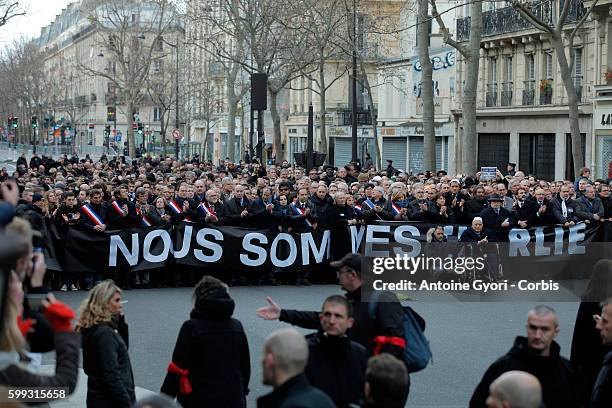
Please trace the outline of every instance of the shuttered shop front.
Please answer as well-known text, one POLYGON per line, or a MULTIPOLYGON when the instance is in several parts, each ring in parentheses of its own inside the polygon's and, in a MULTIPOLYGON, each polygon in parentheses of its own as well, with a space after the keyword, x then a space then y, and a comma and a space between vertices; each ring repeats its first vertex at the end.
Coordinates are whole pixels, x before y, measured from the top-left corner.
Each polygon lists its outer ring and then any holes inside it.
POLYGON ((383 150, 382 154, 383 158, 383 166, 386 166, 386 160, 393 160, 393 168, 399 169, 406 170, 406 165, 407 159, 406 152, 407 154, 406 137, 383 137, 383 150))

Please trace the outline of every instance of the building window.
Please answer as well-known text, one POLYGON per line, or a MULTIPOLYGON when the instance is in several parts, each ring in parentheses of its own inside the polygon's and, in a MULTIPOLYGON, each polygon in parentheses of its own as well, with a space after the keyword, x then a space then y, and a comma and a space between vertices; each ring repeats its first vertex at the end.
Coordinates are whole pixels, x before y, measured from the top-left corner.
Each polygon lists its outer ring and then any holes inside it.
POLYGON ((573 61, 573 80, 576 91, 578 102, 582 102, 582 95, 583 73, 582 59, 583 53, 583 49, 581 48, 574 49, 573 61))
POLYGON ((525 76, 524 87, 523 92, 522 105, 527 106, 534 104, 535 96, 535 62, 534 53, 525 54, 525 76))
POLYGON ((492 107, 497 106, 497 57, 489 58, 489 65, 488 80, 486 98, 486 107, 492 107))
POLYGON ((545 69, 544 76, 545 74, 545 79, 550 80, 554 79, 553 78, 554 67, 553 58, 553 54, 552 50, 546 50, 544 54, 545 69))
POLYGON ((513 88, 513 56, 506 56, 504 59, 504 81, 502 85, 501 106, 512 106, 513 88))
POLYGON ((161 120, 161 109, 158 107, 154 107, 153 110, 153 121, 156 122, 160 122, 161 120))

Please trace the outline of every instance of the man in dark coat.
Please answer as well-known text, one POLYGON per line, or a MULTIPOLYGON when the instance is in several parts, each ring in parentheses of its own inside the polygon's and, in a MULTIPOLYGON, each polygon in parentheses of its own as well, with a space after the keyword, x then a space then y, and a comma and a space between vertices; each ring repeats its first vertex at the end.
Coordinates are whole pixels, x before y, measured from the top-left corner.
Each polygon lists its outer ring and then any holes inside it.
POLYGON ((87 230, 93 230, 103 232, 106 228, 106 209, 102 204, 102 191, 97 189, 92 189, 90 192, 90 202, 81 207, 80 226, 87 230))
POLYGON ((258 197, 252 201, 251 207, 251 211, 253 215, 252 222, 257 225, 262 227, 269 226, 270 223, 275 221, 273 214, 273 210, 275 209, 275 202, 272 195, 272 191, 270 187, 264 187, 261 193, 261 197, 258 197))
POLYGON ((189 198, 189 185, 186 183, 181 183, 178 189, 176 197, 168 202, 168 213, 171 214, 171 222, 176 225, 182 221, 189 221, 196 222, 199 216, 198 211, 198 203, 193 199, 189 198))
POLYGON ((510 228, 510 219, 512 215, 509 211, 502 207, 503 199, 498 194, 493 194, 488 200, 490 206, 482 210, 480 214, 484 224, 484 228, 490 230, 493 235, 489 237, 489 241, 494 242, 508 242, 508 235, 510 228))
POLYGON ((251 212, 251 202, 244 196, 245 190, 245 186, 238 184, 234 187, 233 197, 226 200, 223 205, 223 218, 219 221, 224 225, 244 225, 245 223, 249 223, 253 216, 251 212))
POLYGON ((590 223, 603 221, 604 214, 604 210, 602 202, 596 195, 596 191, 595 187, 591 185, 587 185, 582 196, 576 200, 578 205, 577 208, 577 215, 580 219, 590 223))
POLYGON ((530 200, 526 200, 526 191, 524 188, 520 187, 517 192, 512 210, 512 215, 511 224, 523 228, 531 227, 533 221, 537 220, 537 214, 540 207, 536 203, 535 201, 530 200))
POLYGON ((534 200, 532 203, 535 207, 535 213, 532 214, 532 218, 529 223, 529 226, 542 226, 551 225, 554 223, 553 212, 553 208, 551 202, 545 196, 545 192, 542 188, 535 189, 534 200))
POLYGON ((294 329, 284 329, 275 332, 267 339, 264 346, 262 363, 263 375, 263 383, 275 387, 272 392, 257 399, 257 408, 331 408, 335 406, 331 399, 322 391, 310 385, 304 372, 308 359, 308 346, 303 336, 294 329))
POLYGON ((560 355, 560 347, 554 340, 559 331, 557 316, 553 309, 544 305, 540 305, 531 310, 527 317, 527 337, 518 336, 509 352, 495 362, 488 368, 470 400, 470 408, 485 407, 485 402, 488 396, 491 383, 503 373, 515 370, 524 371, 533 375, 539 380, 543 391, 543 402, 546 407, 584 407, 586 403, 584 399, 584 377, 581 371, 568 360, 560 355))
POLYGON ((125 185, 121 185, 114 191, 115 198, 109 203, 107 213, 108 229, 112 230, 123 229, 128 229, 137 225, 138 221, 138 217, 135 206, 128 198, 128 187, 125 185))
MULTIPOLYGON (((404 347, 396 345, 405 340, 403 321, 404 317, 404 312, 395 294, 390 292, 382 292, 375 306, 376 318, 372 318, 370 302, 362 299, 361 254, 348 253, 339 261, 331 263, 331 266, 338 269, 338 275, 341 286, 347 292, 346 296, 353 309, 353 313, 355 322, 350 331, 350 338, 368 349, 371 355, 376 350, 389 353, 400 359, 404 358, 404 347), (381 342, 376 344, 375 339, 381 342)), ((267 320, 279 320, 305 328, 317 330, 320 326, 319 312, 313 311, 302 311, 283 309, 270 298, 267 298, 268 305, 257 310, 257 315, 267 320)))
POLYGON ((480 186, 475 188, 474 193, 474 197, 465 201, 463 208, 463 214, 456 218, 466 223, 471 223, 472 219, 477 216, 480 216, 481 212, 487 207, 487 202, 484 187, 480 186))
POLYGON ((562 185, 559 194, 554 200, 553 198, 552 206, 554 222, 562 225, 566 227, 573 225, 580 221, 576 213, 577 207, 576 202, 570 198, 570 187, 567 185, 562 185))
POLYGON ((310 383, 323 391, 332 398, 337 407, 348 407, 352 404, 358 404, 363 397, 365 370, 369 354, 363 346, 353 341, 348 337, 347 332, 353 324, 352 309, 345 297, 337 295, 329 296, 324 302, 320 316, 321 330, 306 337, 309 349, 309 358, 305 373, 310 383))
POLYGON ((318 224, 318 228, 323 229, 327 229, 332 222, 331 218, 330 220, 331 209, 333 205, 333 200, 328 194, 328 187, 324 185, 320 185, 317 190, 316 194, 315 194, 309 199, 313 206, 313 210, 316 215, 318 224))
MULTIPOLYGON (((589 408, 603 408, 612 406, 612 351, 609 351, 604 358, 603 364, 596 381, 590 401, 589 408)), ((600 333, 603 344, 607 346, 612 346, 612 297, 603 302, 601 315, 597 319, 597 324, 596 326, 600 333)))

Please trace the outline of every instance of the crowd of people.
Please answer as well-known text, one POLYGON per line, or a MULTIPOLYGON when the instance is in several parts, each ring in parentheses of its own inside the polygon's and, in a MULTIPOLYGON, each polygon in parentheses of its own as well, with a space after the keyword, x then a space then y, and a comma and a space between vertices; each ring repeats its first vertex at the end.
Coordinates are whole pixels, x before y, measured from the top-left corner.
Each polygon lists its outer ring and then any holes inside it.
MULTIPOLYGON (((215 165, 198 157, 185 161, 146 156, 127 163, 123 157, 110 160, 103 156, 98 162, 89 158, 65 157, 58 160, 35 155, 28 161, 22 155, 13 174, 0 170, 0 180, 13 179, 20 190, 15 214, 28 220, 38 233, 35 245, 40 251, 54 234, 60 241, 70 228, 79 228, 94 234, 106 231, 175 224, 185 221, 221 226, 235 225, 277 229, 281 231, 346 230, 346 226, 383 221, 424 221, 439 225, 457 223, 470 226, 459 239, 465 242, 506 242, 510 229, 552 225, 570 226, 581 222, 605 226, 604 241, 611 238, 612 202, 610 195, 610 180, 592 179, 589 168, 583 168, 576 180, 546 181, 516 170, 509 164, 506 176, 498 170, 494 179, 480 174, 451 176, 444 171, 409 174, 394 168, 390 159, 386 169, 378 171, 370 163, 367 169, 353 163, 336 168, 330 165, 308 170, 290 165, 287 161, 273 165, 264 165, 255 161, 234 163, 226 159, 215 165)), ((121 283, 123 288, 175 285, 198 281, 165 272, 162 279, 145 272, 127 277, 121 283)), ((57 290, 90 289, 102 276, 74 276, 60 273, 54 281, 57 290)), ((229 284, 262 283, 263 278, 254 282, 236 275, 229 284)), ((309 276, 298 275, 292 278, 293 284, 309 284, 309 276)), ((267 283, 282 283, 283 279, 267 276, 267 283)), ((339 257, 349 249, 347 242, 345 247, 339 244, 339 257)), ((444 236, 432 234, 432 239, 445 240, 444 236)))
MULTIPOLYGON (((284 162, 278 165, 222 161, 217 167, 196 158, 188 162, 147 157, 134 162, 65 158, 33 157, 29 163, 20 161, 14 174, 1 173, 0 229, 6 232, 1 241, 18 243, 19 254, 1 263, 9 272, 7 301, 0 334, 0 386, 64 387, 72 394, 78 378, 79 346, 83 351, 83 368, 87 376, 87 407, 129 407, 135 404, 135 381, 129 355, 129 332, 122 306, 122 288, 113 281, 90 275, 81 280, 60 274, 59 290, 89 290, 77 314, 51 294, 52 281, 46 275, 44 248, 52 230, 64 235, 70 227, 84 229, 96 234, 111 230, 179 223, 185 221, 224 225, 250 225, 289 231, 344 228, 349 225, 382 221, 428 221, 439 226, 454 222, 472 225, 460 240, 504 242, 511 227, 525 228, 537 225, 572 225, 580 222, 605 224, 612 220, 609 192, 610 180, 591 180, 586 168, 576 181, 548 182, 515 171, 505 176, 498 171, 494 180, 482 180, 479 174, 449 176, 444 172, 410 175, 394 169, 391 160, 385 171, 354 165, 305 170, 284 162), (33 372, 37 353, 57 351, 55 375, 43 375, 33 372)), ((306 336, 290 328, 274 332, 267 339, 261 354, 262 381, 274 390, 256 401, 259 407, 404 407, 409 396, 411 367, 405 360, 407 337, 403 308, 395 294, 386 291, 375 300, 362 297, 361 255, 350 253, 329 264, 345 294, 325 298, 319 311, 300 311, 283 308, 270 298, 256 313, 261 319, 281 321, 313 331, 306 336)), ((576 322, 571 360, 563 357, 555 339, 560 327, 555 310, 545 305, 536 306, 527 313, 526 337, 517 337, 511 350, 488 368, 470 400, 471 407, 612 407, 612 304, 609 288, 596 287, 603 302, 582 302, 576 322)), ((168 351, 169 367, 157 399, 137 406, 172 406, 175 399, 184 406, 246 407, 251 373, 251 354, 246 330, 233 315, 235 304, 225 283, 213 276, 203 276, 193 288, 193 310, 181 328, 173 352, 168 351)), ((612 261, 599 261, 600 273, 612 277, 612 261)), ((147 277, 138 274, 133 277, 148 285, 147 277)), ((431 239, 445 239, 441 236, 434 229, 431 239)))

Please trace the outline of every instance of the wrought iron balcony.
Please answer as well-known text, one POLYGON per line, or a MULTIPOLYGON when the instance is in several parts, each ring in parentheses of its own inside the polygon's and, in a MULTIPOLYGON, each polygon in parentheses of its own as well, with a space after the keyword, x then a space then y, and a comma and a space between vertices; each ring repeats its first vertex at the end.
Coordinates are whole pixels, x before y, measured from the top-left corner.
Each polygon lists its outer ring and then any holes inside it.
MULTIPOLYGON (((350 108, 339 108, 336 112, 337 121, 336 122, 338 126, 351 126, 352 122, 352 112, 350 108)), ((362 108, 358 106, 357 113, 357 125, 363 126, 372 125, 372 117, 369 111, 362 108)))
POLYGON ((501 100, 501 106, 512 106, 513 94, 513 83, 511 82, 504 82, 506 83, 502 83, 501 100))
POLYGON ((540 105, 548 105, 552 104, 553 88, 553 83, 552 79, 545 79, 540 81, 540 105))
POLYGON ((486 101, 486 107, 493 107, 497 106, 497 84, 493 83, 494 84, 487 84, 486 101))
POLYGON ((523 81, 524 85, 524 87, 522 97, 522 105, 525 106, 529 106, 534 105, 535 89, 535 80, 530 80, 528 81, 523 81))
MULTIPOLYGON (((522 31, 528 29, 534 29, 532 23, 525 19, 518 10, 511 6, 494 10, 484 11, 482 17, 483 21, 482 36, 484 38, 509 33, 522 31)), ((532 2, 527 5, 534 15, 548 23, 556 22, 559 13, 563 6, 564 0, 558 2, 532 2)), ((571 24, 577 22, 584 15, 585 11, 583 7, 582 0, 571 0, 570 10, 567 17, 566 23, 571 24)), ((465 17, 457 20, 457 37, 458 41, 467 41, 469 38, 471 17, 465 17)))
POLYGON ((77 96, 74 101, 76 106, 81 107, 86 106, 89 102, 87 96, 83 96, 85 95, 81 96, 77 96))

